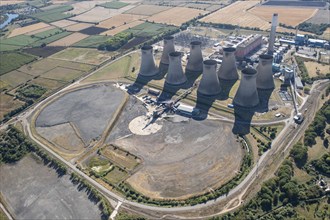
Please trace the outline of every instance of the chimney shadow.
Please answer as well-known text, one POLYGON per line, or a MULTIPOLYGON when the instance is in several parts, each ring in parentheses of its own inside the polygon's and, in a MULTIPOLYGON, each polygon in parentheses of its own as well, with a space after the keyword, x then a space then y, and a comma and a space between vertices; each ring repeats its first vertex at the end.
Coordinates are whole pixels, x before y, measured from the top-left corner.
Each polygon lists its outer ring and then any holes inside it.
POLYGON ((273 89, 257 89, 258 94, 259 98, 259 104, 256 109, 256 112, 261 113, 268 112, 269 110, 269 101, 273 91, 275 90, 273 89))
POLYGON ((234 125, 232 130, 233 134, 238 135, 245 135, 250 133, 250 129, 253 116, 255 112, 256 108, 245 108, 240 106, 234 105, 234 114, 235 118, 234 125))

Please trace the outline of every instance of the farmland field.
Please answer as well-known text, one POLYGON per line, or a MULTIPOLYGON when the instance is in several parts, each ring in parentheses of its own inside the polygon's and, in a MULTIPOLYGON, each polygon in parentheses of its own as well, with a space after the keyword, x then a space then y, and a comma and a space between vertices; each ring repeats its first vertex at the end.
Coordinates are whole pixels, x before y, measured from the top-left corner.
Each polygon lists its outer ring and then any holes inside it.
POLYGON ((78 62, 96 65, 100 64, 111 57, 114 53, 104 52, 94 49, 74 48, 67 48, 67 49, 53 55, 51 58, 78 62))
POLYGON ((9 85, 13 88, 18 86, 19 85, 24 83, 33 78, 34 78, 34 76, 29 74, 24 73, 16 70, 15 70, 1 76, 1 80, 8 84, 9 85))
POLYGON ((60 20, 71 17, 72 15, 63 13, 70 10, 74 8, 73 7, 69 5, 64 5, 53 9, 42 12, 37 13, 32 15, 32 17, 50 23, 48 22, 52 22, 60 20))
POLYGON ((97 1, 81 1, 77 2, 73 4, 70 5, 73 7, 73 10, 66 12, 65 13, 75 14, 74 15, 80 14, 92 9, 93 8, 94 8, 97 3, 97 1))
POLYGON ((56 80, 48 79, 41 77, 37 77, 39 78, 36 78, 29 82, 28 84, 38 85, 50 90, 52 90, 60 87, 64 85, 64 83, 60 81, 56 80))
POLYGON ((142 15, 148 16, 156 14, 166 10, 171 9, 171 7, 164 6, 150 5, 140 5, 132 9, 125 12, 125 14, 129 14, 142 15))
POLYGON ((15 98, 6 94, 2 94, 1 92, 0 97, 0 120, 2 120, 5 114, 19 107, 25 103, 23 102, 22 102, 15 98))
POLYGON ((314 77, 325 75, 328 73, 329 75, 330 73, 329 65, 324 64, 316 62, 310 61, 306 61, 308 62, 304 62, 305 65, 308 72, 309 77, 314 77), (319 72, 316 71, 319 70, 319 72))
POLYGON ((107 29, 99 27, 93 26, 82 30, 80 30, 80 34, 81 33, 89 35, 97 35, 107 30, 107 29))
POLYGON ((37 47, 42 45, 43 44, 48 44, 63 38, 71 34, 72 33, 64 31, 62 32, 61 32, 57 34, 55 34, 46 38, 39 40, 36 42, 32 44, 31 45, 31 46, 35 46, 37 47))
POLYGON ((12 31, 8 37, 9 38, 23 34, 34 31, 45 28, 51 26, 47 24, 42 22, 40 22, 35 24, 34 24, 23 27, 19 27, 12 30, 12 31))
POLYGON ((43 78, 57 80, 64 81, 68 82, 82 75, 84 73, 78 70, 72 69, 70 69, 61 67, 57 67, 51 70, 50 70, 42 75, 43 78))
POLYGON ((103 148, 101 152, 101 154, 113 162, 117 165, 127 168, 128 170, 132 170, 139 164, 139 160, 141 160, 137 158, 133 155, 126 153, 126 152, 119 149, 116 149, 112 146, 108 146, 110 147, 103 148))
POLYGON ((51 46, 69 46, 83 39, 88 37, 89 36, 84 34, 78 33, 74 33, 70 35, 60 39, 48 45, 51 46))
POLYGON ((199 20, 203 22, 208 22, 225 24, 238 25, 242 27, 256 27, 265 30, 269 28, 270 24, 266 21, 251 13, 247 12, 248 9, 253 8, 257 3, 258 5, 259 1, 238 1, 234 3, 211 14, 199 20))
POLYGON ((163 23, 177 26, 181 26, 181 24, 186 22, 200 15, 207 13, 207 12, 202 10, 196 9, 186 8, 180 7, 176 7, 159 13, 152 16, 148 18, 148 21, 158 23, 163 23))
POLYGON ((330 27, 329 27, 323 32, 322 36, 323 38, 329 41, 330 39, 330 27))
POLYGON ((315 15, 311 18, 306 21, 306 22, 316 24, 329 23, 329 19, 330 19, 329 17, 330 11, 326 9, 319 9, 315 15))
POLYGON ((210 7, 211 5, 211 4, 195 3, 189 3, 183 6, 184 7, 189 8, 193 8, 197 9, 204 10, 210 7))
POLYGON ((125 14, 120 14, 108 19, 101 22, 97 25, 97 27, 108 28, 116 27, 130 23, 137 20, 145 18, 146 16, 137 15, 125 14))
POLYGON ((126 178, 129 175, 124 171, 118 169, 120 168, 116 167, 106 175, 105 178, 113 184, 117 184, 126 178))
POLYGON ((54 22, 52 22, 51 25, 62 28, 65 27, 76 24, 78 23, 73 21, 67 20, 63 19, 65 20, 61 20, 54 22))
POLYGON ((133 22, 123 25, 117 27, 113 29, 106 31, 100 34, 103 35, 114 36, 114 35, 126 30, 130 28, 133 28, 139 25, 144 23, 144 21, 133 21, 133 22))
POLYGON ((0 76, 6 73, 16 69, 23 65, 32 61, 36 59, 36 57, 31 55, 21 53, 9 52, 11 53, 6 53, 1 55, 1 61, 0 72, 0 76))
POLYGON ((129 5, 128 3, 117 1, 111 1, 113 2, 108 2, 101 4, 98 5, 101 6, 106 8, 119 9, 128 5, 129 5))
POLYGON ((60 51, 64 49, 64 47, 51 47, 45 46, 47 47, 40 47, 30 48, 23 50, 24 52, 37 56, 43 57, 47 57, 60 51))
POLYGON ((318 10, 319 9, 311 8, 292 8, 288 9, 287 7, 273 6, 275 7, 269 6, 258 6, 260 7, 255 7, 249 10, 248 12, 268 22, 272 21, 272 16, 275 12, 279 14, 279 23, 282 23, 294 27, 303 22, 309 19, 314 16, 318 10))
POLYGON ((132 33, 135 35, 133 36, 144 37, 152 37, 162 33, 175 30, 177 27, 163 24, 159 24, 155 23, 146 22, 142 24, 140 24, 125 31, 126 32, 132 33))
POLYGON ((78 23, 71 25, 64 28, 65 29, 68 31, 72 31, 74 32, 82 30, 87 28, 93 26, 93 24, 85 23, 78 23))
POLYGON ((92 48, 96 48, 101 44, 105 42, 112 37, 107 36, 94 35, 92 35, 94 36, 90 36, 72 45, 74 47, 83 47, 92 48))
POLYGON ((29 36, 33 35, 43 32, 57 28, 53 26, 50 26, 40 29, 30 32, 26 33, 26 35, 31 35, 29 36))

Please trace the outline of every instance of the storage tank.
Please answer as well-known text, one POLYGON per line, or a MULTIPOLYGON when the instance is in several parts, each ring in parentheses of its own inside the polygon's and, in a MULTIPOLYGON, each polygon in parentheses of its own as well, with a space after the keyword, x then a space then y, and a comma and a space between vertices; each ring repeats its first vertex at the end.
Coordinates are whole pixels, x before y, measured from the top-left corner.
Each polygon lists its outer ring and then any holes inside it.
POLYGON ((239 87, 235 95, 233 102, 235 106, 243 107, 247 108, 251 108, 255 107, 259 104, 259 100, 256 86, 256 82, 257 72, 255 69, 251 68, 246 68, 242 70, 241 74, 241 78, 239 87))
POLYGON ((174 52, 169 53, 169 66, 165 81, 167 83, 171 85, 179 85, 184 83, 188 80, 187 79, 183 71, 181 61, 182 53, 176 51, 174 52))
POLYGON ((169 63, 169 55, 168 57, 169 53, 170 53, 175 51, 174 42, 174 37, 172 36, 166 36, 165 38, 164 36, 163 43, 163 51, 160 63, 168 65, 169 63))
POLYGON ((199 85, 198 90, 198 92, 204 95, 210 95, 210 96, 219 94, 220 92, 220 85, 219 80, 216 73, 217 63, 215 60, 205 60, 203 63, 203 69, 202 78, 199 85))
POLYGON ((256 84, 258 89, 274 89, 275 87, 272 70, 273 56, 271 55, 264 54, 259 56, 259 62, 257 68, 257 75, 256 84))
POLYGON ((236 80, 238 79, 238 75, 237 71, 235 55, 236 49, 232 47, 228 47, 223 49, 223 56, 222 63, 219 69, 218 74, 219 79, 226 80, 236 80))
POLYGON ((153 76, 159 73, 159 70, 155 63, 154 57, 153 54, 153 47, 149 45, 146 45, 141 48, 141 61, 139 75, 144 76, 153 76))
POLYGON ((192 41, 190 44, 190 54, 186 68, 187 71, 195 72, 199 72, 199 73, 203 71, 203 58, 201 48, 201 42, 199 41, 192 41))

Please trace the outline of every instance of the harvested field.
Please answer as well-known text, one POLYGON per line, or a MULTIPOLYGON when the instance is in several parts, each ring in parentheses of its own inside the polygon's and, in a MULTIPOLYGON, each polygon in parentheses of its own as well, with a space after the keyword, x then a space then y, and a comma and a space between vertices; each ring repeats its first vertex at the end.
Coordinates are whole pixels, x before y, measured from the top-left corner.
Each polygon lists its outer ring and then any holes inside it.
MULTIPOLYGON (((90 143, 94 139, 99 139, 106 127, 125 98, 125 92, 115 88, 111 85, 101 84, 103 85, 94 85, 87 88, 80 89, 69 93, 62 96, 58 99, 46 106, 41 112, 36 121, 36 127, 47 127, 70 122, 77 130, 86 144, 90 143)), ((66 137, 70 139, 70 136, 66 137)))
POLYGON ((0 76, 6 73, 16 69, 27 63, 31 62, 36 59, 36 58, 37 57, 26 54, 21 53, 9 52, 11 53, 7 53, 1 54, 1 61, 0 72, 0 76))
POLYGON ((69 123, 63 123, 65 124, 60 124, 52 126, 42 127, 37 127, 37 131, 39 135, 40 135, 46 139, 62 152, 64 152, 68 154, 77 154, 82 153, 83 149, 84 149, 85 145, 82 140, 79 136, 75 131, 74 127, 69 123))
POLYGON ((324 64, 316 62, 310 61, 306 61, 308 62, 304 62, 305 65, 308 72, 309 77, 314 77, 323 76, 327 74, 330 74, 330 70, 329 65, 324 64))
POLYGON ((325 24, 329 23, 330 17, 330 10, 326 9, 319 9, 315 15, 306 21, 306 22, 316 24, 320 24, 325 23, 325 24))
POLYGON ((204 10, 210 7, 211 5, 211 4, 195 3, 189 3, 182 6, 183 7, 190 8, 201 9, 199 10, 204 10))
POLYGON ((93 35, 92 35, 72 45, 73 47, 96 48, 101 44, 105 42, 112 37, 109 36, 93 35))
POLYGON ((48 46, 44 47, 38 47, 25 49, 24 52, 37 56, 42 57, 47 57, 52 55, 66 48, 64 47, 51 47, 48 46))
POLYGON ((30 32, 26 33, 26 35, 31 35, 29 36, 33 35, 43 32, 57 28, 53 26, 50 26, 40 29, 30 32))
POLYGON ((74 79, 75 79, 83 74, 83 72, 78 70, 73 69, 69 69, 61 67, 57 67, 51 70, 50 70, 42 75, 43 78, 56 80, 69 82, 70 81, 74 79))
POLYGON ((21 84, 22 84, 28 81, 29 80, 30 80, 35 76, 27 74, 16 70, 15 70, 1 76, 1 80, 5 82, 10 85, 10 86, 14 88, 21 84))
POLYGON ((23 34, 34 31, 45 28, 50 26, 51 25, 41 22, 34 24, 23 27, 19 27, 12 30, 12 31, 8 37, 9 38, 23 34))
POLYGON ((1 93, 0 96, 0 120, 2 120, 4 116, 4 115, 17 108, 23 105, 25 103, 23 102, 22 102, 9 95, 1 93))
POLYGON ((62 28, 65 27, 76 24, 78 23, 73 21, 62 19, 64 20, 55 21, 57 22, 52 22, 51 25, 62 28))
POLYGON ((328 28, 323 32, 322 37, 323 38, 329 41, 330 41, 330 27, 328 28))
POLYGON ((256 27, 261 29, 264 30, 268 29, 271 25, 266 21, 251 13, 247 12, 248 9, 253 8, 257 3, 258 5, 259 1, 238 1, 234 3, 211 14, 201 19, 200 20, 200 21, 208 23, 210 22, 215 23, 238 25, 242 27, 256 27))
POLYGON ((70 31, 76 32, 93 26, 93 24, 87 23, 77 23, 72 25, 71 25, 64 28, 65 30, 70 31))
POLYGON ((47 46, 69 46, 83 39, 88 37, 89 36, 84 34, 78 33, 74 33, 70 35, 54 42, 53 42, 47 46))
POLYGON ((195 9, 179 7, 177 7, 161 12, 148 18, 148 21, 158 23, 163 23, 177 26, 181 26, 181 24, 186 22, 200 15, 208 13, 206 11, 195 9))
POLYGON ((14 214, 15 219, 97 219, 101 219, 101 212, 96 204, 90 200, 89 196, 85 190, 79 190, 77 185, 73 184, 70 179, 70 175, 65 175, 60 178, 54 169, 44 165, 41 159, 30 154, 14 164, 3 164, 0 168, 0 175, 1 181, 0 190, 5 201, 7 202, 9 211, 14 214))
POLYGON ((255 7, 247 11, 250 13, 268 22, 271 22, 273 13, 278 13, 279 15, 279 23, 282 23, 290 26, 295 27, 301 23, 309 19, 315 15, 317 13, 318 9, 312 8, 292 8, 288 9, 287 7, 269 6, 258 6, 260 7, 255 7))
POLYGON ((67 13, 73 14, 75 15, 80 14, 92 9, 93 8, 94 8, 97 3, 97 1, 79 1, 81 2, 77 2, 70 5, 73 7, 73 10, 66 12, 67 13))
POLYGON ((288 0, 270 0, 268 1, 263 3, 263 5, 268 6, 280 6, 291 7, 289 6, 296 7, 301 7, 299 6, 306 7, 324 7, 326 6, 326 2, 318 1, 302 1, 288 0))
POLYGON ((97 35, 107 30, 107 29, 99 27, 92 26, 82 30, 80 30, 80 34, 81 33, 88 35, 97 35))
MULTIPOLYGON (((38 38, 41 39, 31 45, 33 47, 39 47, 43 45, 48 45, 48 44, 63 38, 71 34, 70 32, 63 31, 61 32, 57 32, 54 34, 45 38, 38 38)), ((40 35, 44 34, 46 34, 48 33, 39 33, 40 35)), ((45 32, 50 32, 54 30, 49 30, 51 31, 47 31, 45 32)))
POLYGON ((79 15, 72 18, 71 19, 71 20, 85 22, 93 23, 97 23, 101 21, 105 20, 121 13, 134 7, 129 5, 120 9, 109 9, 102 7, 96 7, 84 13, 79 15))
POLYGON ((164 6, 152 5, 140 5, 132 9, 125 12, 125 14, 129 14, 142 15, 148 16, 156 14, 166 10, 171 9, 171 7, 164 6))
POLYGON ((224 5, 212 5, 205 10, 210 11, 214 11, 219 10, 219 9, 224 7, 224 5))
POLYGON ((114 55, 113 53, 101 51, 94 49, 74 48, 67 48, 67 49, 60 52, 56 54, 51 57, 52 58, 70 61, 85 63, 94 65, 98 65, 102 63, 106 60, 110 58, 114 55))
POLYGON ((182 122, 173 122, 165 120, 154 122, 162 125, 162 129, 156 133, 148 135, 133 135, 111 141, 116 145, 143 159, 142 167, 135 173, 126 181, 136 190, 152 198, 183 198, 209 191, 210 188, 215 188, 219 187, 234 177, 239 170, 244 151, 232 133, 232 125, 216 121, 205 120, 203 121, 190 120, 182 122))
POLYGON ((130 28, 132 28, 138 25, 145 23, 144 21, 134 21, 125 25, 119 26, 113 29, 106 31, 102 33, 101 34, 101 35, 105 35, 114 36, 114 35, 126 30, 130 28))
POLYGON ((108 19, 101 22, 96 26, 98 27, 105 28, 109 29, 113 27, 116 27, 124 25, 132 22, 138 20, 145 18, 146 18, 146 16, 127 14, 120 14, 108 19))

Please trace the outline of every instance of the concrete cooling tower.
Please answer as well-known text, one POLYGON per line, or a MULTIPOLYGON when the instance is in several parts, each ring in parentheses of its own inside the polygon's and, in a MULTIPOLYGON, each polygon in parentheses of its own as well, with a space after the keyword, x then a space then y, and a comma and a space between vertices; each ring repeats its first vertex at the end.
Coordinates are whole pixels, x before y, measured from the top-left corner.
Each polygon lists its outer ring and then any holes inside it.
POLYGON ((160 63, 168 65, 169 63, 169 55, 168 57, 169 53, 170 53, 175 51, 174 42, 174 37, 172 36, 166 36, 168 37, 164 37, 163 42, 163 51, 160 63))
POLYGON ((187 80, 182 68, 181 59, 182 55, 181 52, 174 51, 176 52, 171 52, 169 55, 169 66, 165 81, 169 84, 172 85, 179 85, 185 83, 187 80))
POLYGON ((273 57, 272 55, 268 55, 264 54, 259 56, 259 62, 257 68, 256 68, 258 73, 256 81, 257 89, 264 89, 262 90, 274 89, 275 87, 272 70, 273 57))
POLYGON ((257 72, 255 69, 251 68, 246 68, 242 70, 241 78, 239 87, 236 93, 233 101, 234 105, 234 106, 238 106, 247 108, 251 108, 256 107, 259 103, 259 99, 256 86, 256 82, 257 72))
POLYGON ((207 60, 203 62, 203 69, 202 78, 199 85, 198 90, 198 92, 204 95, 216 95, 220 93, 220 85, 218 77, 216 71, 217 66, 217 62, 214 60, 207 60))
POLYGON ((203 59, 201 47, 201 42, 199 41, 192 41, 190 44, 190 54, 186 68, 187 71, 195 72, 199 72, 199 73, 203 71, 203 59))
POLYGON ((148 45, 146 45, 141 48, 141 62, 139 74, 142 76, 153 76, 159 73, 159 71, 155 63, 154 57, 153 54, 153 47, 148 45))
POLYGON ((223 49, 223 58, 222 63, 218 72, 218 75, 219 79, 226 80, 237 80, 238 78, 238 76, 236 64, 235 53, 236 49, 231 47, 228 47, 223 49))

